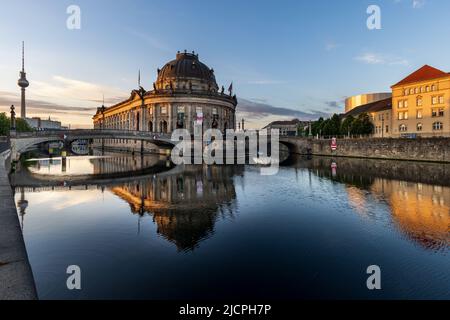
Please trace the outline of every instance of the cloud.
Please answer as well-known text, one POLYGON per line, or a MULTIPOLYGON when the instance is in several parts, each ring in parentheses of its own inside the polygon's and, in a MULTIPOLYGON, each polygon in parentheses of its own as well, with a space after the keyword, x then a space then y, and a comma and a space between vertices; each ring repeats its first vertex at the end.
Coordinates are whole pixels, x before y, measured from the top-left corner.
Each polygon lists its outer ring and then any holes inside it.
POLYGON ((282 84, 286 83, 285 81, 277 80, 268 80, 264 79, 266 80, 252 80, 247 82, 247 84, 254 85, 267 85, 282 84))
POLYGON ((297 110, 286 108, 276 107, 266 103, 261 103, 239 98, 237 108, 238 112, 246 114, 254 119, 260 119, 269 116, 281 116, 286 117, 297 118, 301 120, 313 120, 319 118, 319 117, 329 115, 322 112, 313 112, 309 113, 297 110))
MULTIPOLYGON (((70 124, 74 127, 87 127, 92 126, 92 117, 96 109, 102 102, 102 95, 105 94, 105 102, 106 106, 111 105, 128 98, 129 94, 119 89, 78 80, 66 78, 61 76, 53 76, 48 82, 34 81, 27 91, 27 115, 31 117, 35 116, 43 118, 48 118, 49 116, 66 124, 70 124)), ((10 105, 20 106, 20 97, 19 92, 12 92, 0 91, 0 112, 9 112, 10 105)))
POLYGON ((417 9, 421 8, 425 5, 426 1, 424 0, 413 0, 412 3, 412 5, 413 9, 417 9))
POLYGON ((408 65, 409 61, 405 59, 389 55, 385 55, 377 53, 367 52, 357 57, 356 56, 355 60, 368 64, 375 65, 408 65))
POLYGON ((167 52, 171 52, 174 50, 172 50, 164 43, 158 39, 153 36, 150 35, 136 30, 130 29, 126 29, 128 33, 135 37, 140 39, 141 40, 142 40, 152 47, 161 51, 167 52))
POLYGON ((327 51, 331 51, 336 49, 341 46, 340 45, 334 42, 327 42, 325 45, 325 50, 327 51))
POLYGON ((42 98, 59 99, 61 98, 65 100, 78 101, 76 102, 83 101, 87 102, 98 103, 102 101, 102 95, 105 95, 105 101, 116 102, 129 95, 122 90, 115 88, 113 88, 84 81, 66 78, 62 76, 54 75, 50 82, 34 81, 29 90, 31 94, 42 98))
MULTIPOLYGON (((419 9, 423 7, 426 3, 428 1, 424 0, 409 0, 407 1, 411 1, 411 5, 413 9, 419 9)), ((399 3, 403 2, 403 0, 394 0, 394 3, 398 4, 399 3)))

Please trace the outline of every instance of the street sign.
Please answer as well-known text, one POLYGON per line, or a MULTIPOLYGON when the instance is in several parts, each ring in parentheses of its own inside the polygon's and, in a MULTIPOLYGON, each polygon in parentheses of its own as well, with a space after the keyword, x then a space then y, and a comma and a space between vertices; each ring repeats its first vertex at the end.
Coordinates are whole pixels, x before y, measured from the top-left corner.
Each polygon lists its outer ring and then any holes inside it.
POLYGON ((331 145, 331 149, 332 151, 336 151, 337 149, 337 140, 336 138, 332 138, 331 145))

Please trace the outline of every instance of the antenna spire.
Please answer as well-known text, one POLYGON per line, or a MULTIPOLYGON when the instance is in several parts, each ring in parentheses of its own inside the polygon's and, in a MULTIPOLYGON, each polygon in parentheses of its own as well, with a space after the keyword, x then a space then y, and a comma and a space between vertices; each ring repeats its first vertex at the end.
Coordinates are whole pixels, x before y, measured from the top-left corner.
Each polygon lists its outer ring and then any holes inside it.
POLYGON ((138 77, 138 87, 142 86, 141 85, 141 75, 140 70, 139 68, 138 77))
POLYGON ((22 72, 24 72, 24 41, 22 41, 22 72))

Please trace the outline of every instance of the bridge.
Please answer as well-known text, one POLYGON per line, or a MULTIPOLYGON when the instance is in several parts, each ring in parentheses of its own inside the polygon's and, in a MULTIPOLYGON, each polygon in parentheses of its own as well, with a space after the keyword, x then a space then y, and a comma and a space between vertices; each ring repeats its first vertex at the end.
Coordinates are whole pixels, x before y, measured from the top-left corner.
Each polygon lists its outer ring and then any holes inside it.
POLYGON ((110 139, 115 139, 136 140, 144 142, 149 142, 161 147, 172 147, 175 145, 171 140, 171 135, 167 134, 151 132, 141 131, 113 130, 109 129, 77 129, 75 130, 52 130, 46 131, 20 132, 11 132, 10 138, 11 150, 11 160, 14 161, 19 159, 21 153, 33 146, 41 143, 59 141, 71 142, 77 140, 110 139))

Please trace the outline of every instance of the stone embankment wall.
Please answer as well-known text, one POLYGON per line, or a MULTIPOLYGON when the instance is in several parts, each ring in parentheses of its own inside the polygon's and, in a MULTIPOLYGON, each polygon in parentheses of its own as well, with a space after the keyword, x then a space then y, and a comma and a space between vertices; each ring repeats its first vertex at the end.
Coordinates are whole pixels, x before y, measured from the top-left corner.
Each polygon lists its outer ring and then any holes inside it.
POLYGON ((286 143, 291 152, 299 154, 306 154, 327 156, 346 157, 402 160, 417 161, 450 162, 450 138, 431 138, 409 139, 378 139, 374 138, 360 139, 343 139, 337 141, 338 147, 336 151, 331 151, 331 141, 327 140, 292 138, 281 138, 282 142, 286 143))
POLYGON ((9 154, 8 150, 0 153, 0 300, 27 300, 36 299, 37 297, 33 275, 30 267, 21 229, 14 201, 14 197, 7 174, 7 169, 5 166, 5 161, 9 154))

